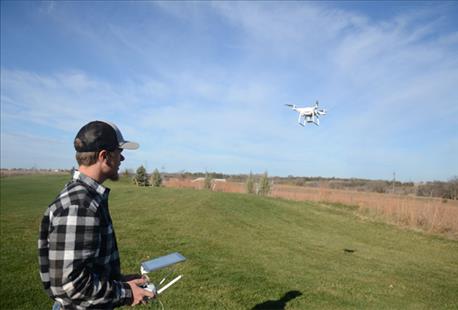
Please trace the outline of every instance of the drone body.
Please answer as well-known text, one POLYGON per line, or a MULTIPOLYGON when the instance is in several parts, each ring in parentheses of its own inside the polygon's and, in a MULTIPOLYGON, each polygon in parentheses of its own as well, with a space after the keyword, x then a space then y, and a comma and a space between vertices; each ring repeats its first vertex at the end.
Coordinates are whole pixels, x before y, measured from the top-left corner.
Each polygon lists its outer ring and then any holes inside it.
POLYGON ((317 100, 314 107, 297 107, 296 105, 286 104, 285 105, 290 107, 295 111, 299 113, 298 124, 304 127, 306 123, 313 123, 318 126, 319 126, 320 122, 319 121, 319 116, 324 115, 328 112, 324 109, 319 109, 319 104, 317 100))

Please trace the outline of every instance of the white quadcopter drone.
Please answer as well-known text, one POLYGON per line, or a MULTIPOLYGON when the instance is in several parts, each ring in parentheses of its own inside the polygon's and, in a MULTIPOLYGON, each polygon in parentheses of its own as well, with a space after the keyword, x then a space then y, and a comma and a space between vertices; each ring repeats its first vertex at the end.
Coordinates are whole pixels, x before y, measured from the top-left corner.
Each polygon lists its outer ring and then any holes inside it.
POLYGON ((295 111, 299 113, 298 124, 305 127, 305 123, 313 123, 318 126, 319 126, 319 116, 324 115, 328 112, 324 109, 319 109, 319 104, 317 100, 314 107, 297 107, 296 105, 288 104, 284 104, 289 107, 290 107, 295 111))

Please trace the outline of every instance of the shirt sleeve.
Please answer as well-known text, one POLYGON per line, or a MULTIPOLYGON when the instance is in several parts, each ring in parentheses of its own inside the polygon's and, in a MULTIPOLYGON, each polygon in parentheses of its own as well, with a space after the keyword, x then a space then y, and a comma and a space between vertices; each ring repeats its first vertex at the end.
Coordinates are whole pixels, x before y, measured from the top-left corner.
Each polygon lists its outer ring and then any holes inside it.
POLYGON ((84 307, 96 306, 105 307, 128 305, 132 303, 132 291, 127 283, 108 279, 96 273, 94 269, 94 263, 99 253, 101 244, 100 231, 100 219, 97 212, 91 208, 77 205, 71 205, 60 214, 51 218, 52 228, 49 234, 49 256, 51 289, 55 287, 64 292, 65 298, 72 299, 72 304, 84 307))

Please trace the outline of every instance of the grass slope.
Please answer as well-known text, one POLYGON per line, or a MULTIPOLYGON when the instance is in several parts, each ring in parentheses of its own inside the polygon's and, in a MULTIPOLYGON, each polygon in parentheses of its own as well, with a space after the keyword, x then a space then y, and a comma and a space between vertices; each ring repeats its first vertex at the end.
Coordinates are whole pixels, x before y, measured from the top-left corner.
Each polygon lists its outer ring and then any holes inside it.
MULTIPOLYGON (((176 273, 183 273, 183 279, 160 298, 167 309, 297 309, 458 309, 458 242, 399 229, 384 224, 365 221, 356 216, 351 208, 342 206, 288 201, 247 195, 178 189, 154 188, 137 188, 125 182, 107 183, 111 189, 110 207, 120 248, 123 271, 128 274, 138 272, 140 261, 178 251, 189 259, 176 267, 176 273), (351 254, 343 249, 355 250, 351 254)), ((1 231, 0 262, 1 280, 0 309, 50 309, 51 302, 42 290, 39 278, 36 248, 39 222, 47 205, 56 195, 68 178, 67 176, 29 176, 1 178, 1 231)), ((156 303, 138 309, 160 308, 156 303)))

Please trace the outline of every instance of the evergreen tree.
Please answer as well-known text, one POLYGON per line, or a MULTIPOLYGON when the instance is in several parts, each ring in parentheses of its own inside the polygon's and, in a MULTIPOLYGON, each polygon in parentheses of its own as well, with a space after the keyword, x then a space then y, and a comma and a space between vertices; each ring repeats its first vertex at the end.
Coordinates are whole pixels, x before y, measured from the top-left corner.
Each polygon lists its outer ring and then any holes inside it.
POLYGON ((270 193, 271 189, 271 188, 268 177, 267 171, 266 171, 261 178, 259 186, 259 189, 258 194, 264 196, 268 195, 270 193))
POLYGON ((255 193, 255 184, 252 172, 250 170, 250 173, 246 181, 246 189, 247 193, 251 194, 255 193))
POLYGON ((156 187, 160 187, 162 183, 162 178, 160 174, 158 169, 156 168, 153 172, 151 179, 151 182, 152 186, 156 187))
POLYGON ((146 173, 146 169, 142 166, 141 166, 137 169, 136 174, 134 178, 134 183, 138 186, 149 186, 149 183, 148 178, 146 173))

